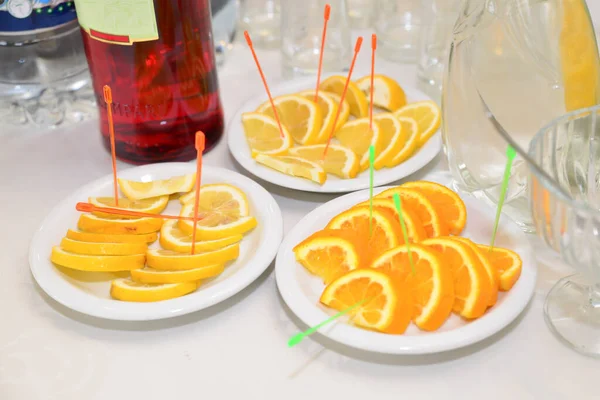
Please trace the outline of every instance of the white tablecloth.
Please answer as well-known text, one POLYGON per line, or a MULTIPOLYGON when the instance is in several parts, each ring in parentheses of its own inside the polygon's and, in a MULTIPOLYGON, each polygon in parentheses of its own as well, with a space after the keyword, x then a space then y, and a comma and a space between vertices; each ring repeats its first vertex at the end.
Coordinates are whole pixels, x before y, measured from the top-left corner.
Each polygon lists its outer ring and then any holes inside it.
MULTIPOLYGON (((53 131, 6 132, 0 136, 0 206, 3 231, 0 235, 0 400, 94 400, 200 398, 225 399, 326 399, 437 399, 599 399, 598 378, 600 364, 566 348, 554 338, 544 323, 542 308, 547 291, 556 280, 571 271, 532 237, 540 256, 539 279, 534 298, 521 317, 497 335, 471 347, 438 355, 401 357, 378 355, 349 349, 315 335, 292 350, 286 347, 287 338, 305 328, 281 301, 274 279, 273 267, 239 295, 212 308, 176 319, 146 323, 123 323, 100 320, 73 312, 48 298, 35 283, 29 271, 27 255, 30 239, 45 215, 66 195, 89 181, 110 173, 110 155, 101 148, 96 120, 53 131)), ((247 98, 263 90, 248 50, 238 45, 220 74, 221 93, 227 121, 247 98)), ((274 195, 283 212, 285 233, 307 213, 335 196, 295 192, 260 182, 274 195)), ((231 158, 224 140, 205 157, 205 164, 224 167, 245 173, 231 158)), ((258 54, 271 85, 281 81, 278 51, 262 51, 258 54)), ((415 78, 415 68, 378 61, 378 69, 415 78)), ((442 155, 414 178, 446 169, 442 155)), ((368 52, 364 52, 356 67, 356 76, 368 73, 368 52)), ((599 4, 592 4, 594 16, 600 16, 599 4)))

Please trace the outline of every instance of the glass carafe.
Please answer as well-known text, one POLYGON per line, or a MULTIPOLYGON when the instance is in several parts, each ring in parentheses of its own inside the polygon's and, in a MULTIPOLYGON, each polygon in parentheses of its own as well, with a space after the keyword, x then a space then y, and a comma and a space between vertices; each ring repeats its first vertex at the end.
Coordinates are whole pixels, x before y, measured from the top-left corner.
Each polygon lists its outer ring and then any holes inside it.
MULTIPOLYGON (((486 108, 522 148, 527 148, 532 137, 547 123, 568 111, 598 104, 600 64, 593 26, 584 0, 464 0, 459 18, 455 26, 444 84, 443 103, 444 124, 443 129, 445 149, 457 189, 468 192, 497 204, 506 161, 506 144, 486 114, 486 108)), ((527 195, 527 168, 523 160, 517 158, 513 166, 504 211, 526 230, 533 230, 527 195)))

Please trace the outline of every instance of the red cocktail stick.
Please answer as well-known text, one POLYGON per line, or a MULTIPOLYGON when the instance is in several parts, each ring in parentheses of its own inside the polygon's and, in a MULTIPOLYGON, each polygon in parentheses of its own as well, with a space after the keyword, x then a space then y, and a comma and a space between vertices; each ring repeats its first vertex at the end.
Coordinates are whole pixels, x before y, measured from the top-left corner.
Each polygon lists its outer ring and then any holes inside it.
POLYGON ((113 180, 115 205, 118 207, 118 189, 117 176, 116 163, 115 140, 114 127, 112 111, 112 94, 111 89, 107 84, 103 88, 104 101, 105 101, 107 108, 108 121, 110 138, 111 153, 112 159, 113 180))
POLYGON ((83 202, 76 203, 76 210, 82 212, 100 212, 110 214, 118 215, 141 218, 155 218, 177 220, 181 220, 194 221, 194 217, 177 216, 158 214, 153 214, 134 211, 105 207, 99 207, 92 204, 83 202))
POLYGON ((259 62, 250 37, 249 33, 246 31, 244 31, 244 35, 247 43, 252 53, 254 59, 261 78, 266 91, 273 110, 274 115, 277 122, 281 137, 284 137, 283 131, 277 111, 270 91, 267 82, 259 62))
POLYGON ((372 130, 373 113, 373 109, 374 105, 373 102, 374 98, 374 82, 375 60, 375 55, 377 44, 377 38, 376 34, 372 34, 372 54, 371 63, 370 92, 370 96, 369 125, 370 130, 372 130))
POLYGON ((342 105, 345 98, 349 82, 350 82, 356 59, 361 47, 363 39, 361 35, 356 42, 354 53, 349 70, 347 78, 342 94, 341 93, 340 105, 338 108, 334 121, 331 133, 330 133, 323 155, 323 161, 325 158, 332 138, 342 109, 342 105))
POLYGON ((324 51, 324 47, 326 36, 327 27, 330 15, 331 6, 326 3, 324 13, 324 24, 323 28, 321 45, 319 59, 318 69, 317 74, 317 78, 315 94, 314 102, 317 103, 318 101, 318 95, 321 75, 323 55, 324 51))
POLYGON ((196 235, 197 227, 199 200, 201 180, 202 168, 202 157, 203 151, 205 147, 205 136, 203 132, 199 131, 196 134, 195 146, 197 151, 196 182, 193 220, 192 243, 191 252, 192 256, 195 252, 196 235))

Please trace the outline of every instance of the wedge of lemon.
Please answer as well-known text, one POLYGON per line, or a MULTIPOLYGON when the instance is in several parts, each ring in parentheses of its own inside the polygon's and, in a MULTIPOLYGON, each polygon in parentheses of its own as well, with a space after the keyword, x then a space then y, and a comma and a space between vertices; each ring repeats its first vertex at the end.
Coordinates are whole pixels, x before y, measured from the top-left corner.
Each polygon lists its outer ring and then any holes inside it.
POLYGON ((174 177, 168 179, 142 182, 133 181, 119 178, 118 183, 121 190, 128 199, 133 200, 138 200, 174 194, 175 193, 185 193, 191 191, 195 183, 195 173, 174 177))
MULTIPOLYGON (((318 93, 318 100, 317 102, 323 113, 324 119, 321 130, 317 138, 316 143, 325 143, 334 132, 333 127, 336 115, 338 111, 340 101, 340 97, 331 93, 320 91, 318 93)), ((348 103, 344 101, 340 115, 336 124, 336 130, 344 124, 349 119, 350 109, 348 103)), ((314 101, 315 91, 313 90, 309 90, 298 93, 299 95, 314 101)))
POLYGON ((67 232, 66 237, 70 239, 84 242, 107 243, 151 243, 157 240, 158 236, 156 232, 153 232, 145 234, 105 234, 85 232, 82 231, 69 229, 67 232))
POLYGON ((208 252, 192 254, 184 254, 168 250, 158 249, 149 249, 147 253, 147 265, 152 268, 164 271, 175 271, 190 270, 210 265, 222 264, 235 259, 239 256, 239 245, 238 243, 216 250, 208 252))
POLYGON ((63 250, 76 254, 91 255, 128 255, 145 254, 148 247, 146 243, 96 243, 73 240, 68 238, 63 238, 60 245, 63 250))
POLYGON ((201 267, 189 270, 177 271, 162 271, 147 267, 140 269, 131 271, 131 276, 134 281, 141 283, 160 284, 190 282, 195 282, 220 275, 224 270, 226 264, 215 264, 201 267))
POLYGON ((110 293, 113 298, 118 300, 132 302, 154 302, 167 300, 183 296, 195 291, 199 287, 199 282, 190 282, 166 284, 148 284, 136 282, 130 279, 123 278, 112 281, 111 286, 110 293))
POLYGON ((82 214, 79 219, 78 224, 78 228, 83 231, 87 232, 105 234, 146 234, 159 231, 163 222, 161 218, 151 218, 147 217, 134 219, 106 218, 101 218, 91 214, 82 214))
POLYGON ((377 121, 373 120, 372 131, 369 126, 369 118, 360 118, 347 123, 336 133, 336 137, 342 145, 352 150, 359 158, 361 171, 368 169, 369 165, 369 149, 372 144, 375 148, 375 152, 376 158, 381 153, 383 138, 381 134, 381 130, 377 121))
MULTIPOLYGON (((97 207, 106 207, 153 214, 160 214, 166 207, 170 197, 166 195, 152 198, 137 200, 130 200, 127 198, 120 198, 118 208, 113 197, 90 197, 88 200, 89 203, 97 207)), ((101 212, 93 212, 94 215, 101 217, 115 217, 118 215, 101 212)), ((137 218, 135 217, 130 217, 119 215, 117 216, 121 218, 137 218)))
MULTIPOLYGON (((373 80, 374 84, 373 95, 373 104, 378 107, 382 108, 389 111, 394 111, 406 105, 406 96, 404 91, 400 85, 393 79, 384 75, 376 74, 373 80)), ((369 102, 370 101, 371 79, 370 74, 357 80, 356 84, 364 94, 369 102)))
MULTIPOLYGON (((357 118, 366 117, 368 114, 368 107, 369 107, 367 98, 355 82, 349 81, 345 98, 350 106, 350 114, 357 118)), ((331 92, 341 96, 343 92, 347 77, 336 75, 326 79, 321 83, 319 89, 327 92, 331 92)))
POLYGON ((379 170, 387 165, 398 153, 404 145, 405 137, 403 134, 401 122, 392 113, 380 113, 373 116, 375 122, 376 120, 380 129, 381 141, 381 151, 376 156, 374 164, 374 168, 379 170))
MULTIPOLYGON (((192 236, 187 234, 180 230, 176 221, 166 221, 163 225, 160 232, 160 244, 165 249, 183 253, 190 253, 192 246, 192 236)), ((241 241, 244 235, 238 234, 232 236, 214 240, 202 241, 196 241, 195 246, 195 252, 198 253, 216 250, 241 241)))
POLYGON ((244 129, 246 138, 253 157, 260 153, 262 154, 275 155, 285 154, 289 148, 293 145, 292 137, 286 127, 282 123, 282 132, 280 132, 279 127, 275 119, 268 115, 261 113, 253 113, 249 112, 242 115, 242 122, 244 129))
POLYGON ((355 178, 359 171, 360 167, 360 163, 358 158, 354 152, 348 148, 340 145, 330 144, 324 163, 322 158, 326 145, 320 144, 309 146, 300 146, 290 149, 289 154, 292 156, 299 157, 313 162, 323 166, 326 173, 332 174, 344 179, 348 179, 355 178))
POLYGON ((107 272, 128 271, 134 269, 139 269, 143 267, 146 258, 145 254, 130 255, 112 256, 86 255, 68 252, 57 246, 52 248, 51 257, 51 261, 56 264, 68 268, 82 271, 95 272, 107 272))
POLYGON ((263 165, 288 175, 308 179, 321 185, 326 182, 327 176, 323 167, 316 163, 299 157, 287 156, 282 156, 274 157, 263 155, 256 156, 256 161, 263 165))
MULTIPOLYGON (((242 216, 249 216, 249 203, 244 192, 232 185, 218 183, 220 184, 206 184, 201 186, 200 191, 200 195, 199 210, 204 211, 215 209, 220 212, 236 213, 242 216)), ((193 204, 195 197, 195 190, 179 198, 181 205, 193 204)))
POLYGON ((402 147, 399 148, 396 153, 386 164, 387 167, 392 168, 402 163, 412 156, 419 146, 420 135, 417 123, 413 118, 407 117, 396 117, 402 126, 401 132, 402 136, 402 147))
POLYGON ((441 122, 441 110, 434 101, 421 101, 408 104, 398 110, 393 114, 399 117, 410 117, 416 121, 419 129, 419 147, 424 144, 436 133, 440 126, 441 122))
POLYGON ((336 104, 342 104, 342 109, 336 125, 336 131, 340 129, 348 120, 350 116, 350 107, 348 102, 345 98, 343 102, 341 100, 341 96, 331 92, 327 92, 328 96, 335 100, 336 104))

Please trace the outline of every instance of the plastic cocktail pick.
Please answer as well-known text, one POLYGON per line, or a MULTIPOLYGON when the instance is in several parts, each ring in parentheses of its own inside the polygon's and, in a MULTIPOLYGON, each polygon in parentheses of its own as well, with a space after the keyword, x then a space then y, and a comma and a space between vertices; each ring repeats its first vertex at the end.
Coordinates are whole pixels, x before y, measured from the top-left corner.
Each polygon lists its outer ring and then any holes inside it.
POLYGON ((374 175, 375 149, 375 148, 372 144, 369 148, 369 173, 370 177, 369 182, 369 211, 370 215, 369 222, 369 230, 370 238, 372 235, 372 229, 373 207, 373 197, 374 175))
POLYGON ((111 89, 108 85, 104 85, 103 90, 104 100, 106 104, 107 108, 108 123, 109 129, 111 151, 112 163, 113 176, 113 180, 114 196, 115 204, 118 208, 118 187, 117 178, 116 159, 115 140, 114 125, 112 111, 112 94, 111 89))
POLYGON ((377 38, 376 34, 372 34, 372 40, 371 44, 372 48, 371 67, 370 88, 370 98, 369 121, 369 126, 372 131, 373 111, 374 103, 373 105, 374 89, 374 82, 375 60, 375 55, 377 44, 377 38))
POLYGON ((197 227, 198 215, 199 201, 201 180, 202 170, 202 157, 205 146, 205 136, 203 132, 197 131, 195 139, 195 145, 197 152, 196 180, 194 207, 193 221, 192 242, 194 244, 191 248, 191 254, 193 255, 195 252, 196 235, 197 227))
POLYGON ((315 333, 321 328, 326 325, 334 321, 352 311, 370 299, 364 299, 351 306, 339 312, 338 313, 315 326, 303 332, 301 332, 293 336, 288 342, 288 347, 292 347, 298 344, 305 338, 315 333))
POLYGON ((410 243, 404 218, 402 210, 402 206, 401 199, 398 193, 395 193, 393 196, 395 206, 399 216, 399 219, 405 242, 407 249, 407 253, 413 274, 413 276, 416 272, 412 256, 410 247, 410 243))
POLYGON ((124 209, 120 209, 105 207, 99 207, 89 203, 84 202, 80 202, 76 204, 76 210, 82 212, 100 212, 110 214, 126 216, 140 218, 157 218, 164 219, 181 220, 194 221, 194 217, 176 216, 172 215, 154 214, 128 210, 124 209))
POLYGON ((514 159, 516 157, 516 153, 515 149, 508 145, 506 153, 507 160, 504 173, 498 205, 496 215, 492 237, 490 247, 490 252, 492 251, 494 246, 500 217, 502 209, 505 199, 511 174, 511 170, 514 159))
POLYGON ((322 36, 318 67, 317 74, 317 78, 315 94, 314 101, 316 104, 318 101, 318 95, 321 76, 324 48, 326 36, 327 27, 330 15, 331 6, 326 3, 324 11, 324 22, 322 36))
POLYGON ((252 53, 253 57, 261 78, 266 91, 273 110, 274 115, 280 132, 280 136, 283 138, 284 136, 282 126, 270 91, 263 72, 259 62, 250 37, 249 33, 246 31, 244 31, 244 35, 247 43, 252 53))
MULTIPOLYGON (((343 90, 341 96, 340 100, 340 104, 343 104, 346 94, 349 82, 350 82, 356 60, 356 59, 361 47, 363 39, 361 35, 357 39, 355 46, 354 53, 348 73, 347 79, 343 90)), ((327 154, 330 143, 332 138, 335 131, 340 114, 343 108, 339 106, 332 127, 332 129, 325 147, 322 159, 324 160, 327 154)))

